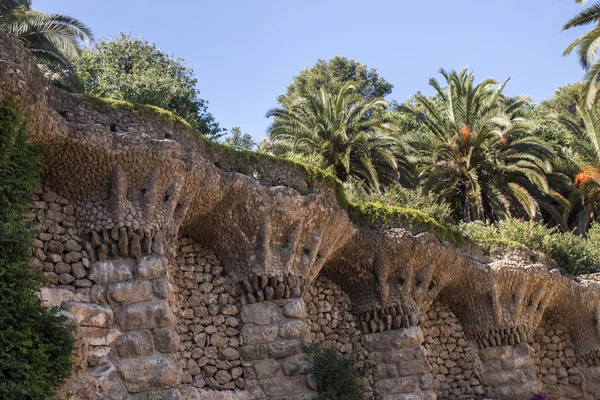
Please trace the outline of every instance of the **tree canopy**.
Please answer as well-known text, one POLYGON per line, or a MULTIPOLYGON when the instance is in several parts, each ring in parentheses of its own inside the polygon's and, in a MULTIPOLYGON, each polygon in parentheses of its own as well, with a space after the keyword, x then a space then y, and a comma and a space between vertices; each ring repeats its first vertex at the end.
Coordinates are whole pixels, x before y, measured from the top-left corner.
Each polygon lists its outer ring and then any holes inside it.
POLYGON ((182 59, 173 57, 140 37, 134 37, 126 33, 121 33, 119 37, 109 40, 100 40, 90 49, 84 50, 74 62, 74 69, 79 80, 80 90, 89 95, 152 105, 174 112, 186 120, 197 130, 206 136, 214 138, 221 135, 221 129, 208 109, 208 102, 200 97, 196 79, 191 68, 186 67, 182 59))
POLYGON ((355 92, 368 99, 384 97, 391 93, 393 85, 380 77, 375 68, 370 68, 352 59, 336 56, 328 61, 321 59, 313 66, 302 70, 288 87, 286 93, 279 96, 278 100, 280 104, 293 101, 295 98, 303 93, 313 92, 323 89, 329 92, 337 92, 346 84, 350 83, 355 87, 355 92))

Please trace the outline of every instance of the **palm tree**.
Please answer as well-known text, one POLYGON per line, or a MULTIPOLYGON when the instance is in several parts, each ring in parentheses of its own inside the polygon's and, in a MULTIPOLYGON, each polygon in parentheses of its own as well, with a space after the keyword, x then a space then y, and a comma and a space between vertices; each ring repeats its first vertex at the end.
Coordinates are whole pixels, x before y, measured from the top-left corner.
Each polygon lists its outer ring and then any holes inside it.
MULTIPOLYGON (((564 52, 563 55, 570 55, 576 48, 580 64, 586 73, 584 80, 585 82, 583 90, 585 106, 590 107, 597 102, 600 96, 599 86, 600 80, 600 62, 598 62, 598 50, 600 47, 600 2, 587 8, 574 17, 564 25, 563 31, 576 27, 585 26, 595 24, 594 28, 584 35, 575 40, 564 52)), ((576 0, 577 3, 584 4, 587 0, 576 0)))
POLYGON ((401 140, 393 135, 394 126, 384 112, 389 106, 382 98, 367 99, 357 94, 352 84, 346 84, 336 93, 331 93, 322 88, 318 91, 306 92, 282 107, 269 110, 266 115, 274 120, 268 131, 274 152, 280 154, 287 152, 300 153, 308 156, 317 154, 322 157, 326 168, 331 168, 338 178, 345 182, 351 176, 369 183, 373 189, 379 190, 382 183, 390 182, 397 179, 409 179, 410 165, 397 154, 403 154, 401 140))
POLYGON ((417 117, 424 127, 425 132, 413 135, 411 139, 416 150, 419 178, 427 191, 432 191, 453 207, 457 218, 466 221, 483 220, 489 223, 509 217, 523 217, 531 219, 539 217, 541 208, 550 213, 555 219, 562 220, 562 215, 555 206, 556 201, 568 207, 568 202, 548 184, 548 176, 552 171, 550 160, 553 154, 550 145, 530 134, 531 123, 520 115, 520 109, 529 102, 524 97, 509 101, 502 93, 507 82, 499 86, 497 81, 488 78, 475 86, 473 73, 467 73, 466 68, 459 72, 439 70, 446 81, 446 87, 442 87, 433 77, 430 82, 436 93, 435 97, 429 98, 417 93, 415 97, 416 108, 402 107, 402 111, 417 117))
POLYGON ((582 207, 577 216, 577 229, 582 235, 586 232, 592 222, 599 217, 600 205, 600 113, 597 108, 577 107, 577 118, 565 115, 559 116, 559 120, 569 132, 572 140, 570 148, 572 154, 570 158, 577 167, 578 172, 575 176, 574 181, 578 188, 575 194, 582 207))
POLYGON ((0 0, 0 30, 13 34, 21 39, 32 53, 39 64, 47 64, 51 67, 70 70, 69 60, 79 55, 81 43, 88 44, 93 40, 91 29, 75 18, 60 14, 45 14, 31 9, 31 0, 0 0))

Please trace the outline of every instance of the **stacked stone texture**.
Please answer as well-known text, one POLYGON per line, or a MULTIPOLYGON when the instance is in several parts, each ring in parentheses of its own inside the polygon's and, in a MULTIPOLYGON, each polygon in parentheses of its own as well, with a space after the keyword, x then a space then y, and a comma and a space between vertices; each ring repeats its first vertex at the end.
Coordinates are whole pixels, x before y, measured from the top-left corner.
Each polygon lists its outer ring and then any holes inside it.
POLYGON ((239 347, 240 322, 237 296, 231 296, 232 285, 223 274, 223 268, 216 256, 189 238, 179 238, 176 262, 172 268, 172 272, 177 290, 178 322, 177 326, 182 345, 179 354, 179 362, 184 372, 182 382, 197 388, 208 388, 216 390, 231 390, 244 388, 243 370, 241 366, 239 347))
POLYGON ((468 342, 464 334, 462 324, 450 309, 444 303, 436 302, 431 307, 423 326, 423 330, 428 359, 432 368, 433 387, 439 397, 451 399, 470 399, 474 397, 484 395, 486 391, 482 384, 478 371, 478 352, 476 347, 468 342))
POLYGON ((279 399, 298 400, 314 397, 316 388, 314 382, 302 373, 310 367, 310 359, 306 351, 309 341, 309 327, 305 321, 306 315, 305 305, 302 298, 281 300, 267 301, 241 306, 241 319, 243 323, 240 340, 242 345, 240 350, 244 371, 245 387, 250 399, 279 399))
POLYGON ((304 297, 307 311, 307 320, 310 330, 310 338, 311 342, 335 349, 341 353, 356 358, 356 369, 363 372, 360 378, 361 387, 365 400, 373 399, 373 382, 372 370, 368 362, 368 353, 361 344, 361 333, 357 326, 355 317, 351 309, 350 297, 341 289, 339 285, 324 276, 319 276, 312 284, 308 286, 308 290, 304 297))
POLYGON ((374 381, 373 389, 376 399, 391 400, 399 399, 436 400, 436 394, 433 390, 433 384, 430 372, 431 368, 426 357, 426 351, 422 344, 424 339, 422 330, 418 327, 413 327, 363 335, 362 342, 369 355, 369 360, 374 369, 373 373, 374 381))
POLYGON ((533 358, 534 368, 538 378, 544 384, 544 392, 555 398, 567 398, 576 399, 584 397, 582 386, 585 371, 578 361, 573 344, 566 328, 550 319, 546 319, 537 329, 535 335, 534 354, 533 358))
POLYGON ((533 350, 527 343, 522 343, 515 346, 508 345, 491 347, 480 350, 479 354, 483 363, 483 377, 484 383, 492 388, 490 391, 500 399, 527 399, 542 391, 542 386, 536 378, 532 360, 533 350))

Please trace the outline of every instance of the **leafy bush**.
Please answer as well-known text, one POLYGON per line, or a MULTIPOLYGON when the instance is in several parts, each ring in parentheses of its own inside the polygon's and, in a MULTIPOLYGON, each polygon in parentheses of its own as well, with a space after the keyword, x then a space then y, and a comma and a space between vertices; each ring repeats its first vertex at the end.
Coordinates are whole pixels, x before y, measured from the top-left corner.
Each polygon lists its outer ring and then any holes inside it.
POLYGON ((392 205, 419 210, 439 221, 450 223, 452 222, 452 209, 447 203, 438 201, 435 195, 431 192, 427 194, 423 193, 422 188, 412 189, 407 189, 398 184, 392 184, 380 195, 372 195, 369 201, 378 201, 388 205, 392 205))
POLYGON ((572 233, 561 233, 557 227, 550 228, 544 225, 533 222, 525 222, 514 219, 507 219, 489 227, 481 222, 460 225, 460 229, 468 235, 470 239, 488 248, 499 241, 518 243, 530 249, 544 254, 554 260, 563 272, 574 275, 597 272, 600 268, 600 227, 594 226, 590 231, 588 238, 583 238, 572 233))
POLYGON ((323 347, 317 344, 314 344, 309 347, 309 352, 313 358, 313 364, 308 372, 316 379, 318 395, 317 400, 362 400, 362 396, 358 382, 359 374, 354 365, 353 357, 345 356, 333 349, 323 347))
POLYGON ((36 295, 39 285, 27 262, 32 246, 32 235, 23 222, 28 212, 33 190, 37 186, 40 167, 37 147, 28 142, 28 133, 25 122, 13 101, 0 104, 0 399, 47 399, 52 397, 52 391, 70 375, 72 343, 67 329, 62 325, 63 319, 56 316, 55 311, 42 308, 36 295))

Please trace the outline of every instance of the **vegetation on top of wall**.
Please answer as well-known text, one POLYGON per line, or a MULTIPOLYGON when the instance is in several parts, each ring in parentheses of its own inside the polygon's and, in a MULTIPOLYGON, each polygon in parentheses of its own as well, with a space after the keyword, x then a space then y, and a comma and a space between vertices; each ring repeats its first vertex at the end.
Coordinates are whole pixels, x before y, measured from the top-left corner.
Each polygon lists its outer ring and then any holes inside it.
POLYGON ((308 348, 309 353, 313 358, 312 366, 306 372, 311 373, 316 382, 318 394, 316 400, 363 400, 358 381, 359 377, 359 373, 354 366, 355 362, 352 357, 343 355, 334 349, 323 347, 318 344, 313 344, 308 348))
POLYGON ((80 95, 76 97, 81 105, 86 106, 99 111, 105 111, 109 110, 114 111, 130 111, 130 112, 154 116, 159 118, 168 124, 171 125, 178 123, 187 129, 192 129, 191 125, 184 119, 173 112, 166 110, 162 108, 150 105, 138 103, 133 103, 126 101, 114 99, 80 95))
POLYGON ((38 156, 40 148, 28 142, 29 135, 24 118, 13 100, 0 104, 0 328, 0 399, 50 399, 53 395, 53 390, 69 377, 71 370, 71 354, 73 346, 69 331, 64 325, 64 318, 56 316, 56 311, 42 308, 36 295, 39 286, 39 282, 28 264, 34 238, 25 221, 30 210, 32 193, 39 182, 40 161, 38 156))
POLYGON ((551 228, 539 223, 521 221, 514 219, 509 219, 490 226, 486 225, 481 222, 460 225, 460 230, 469 236, 471 240, 483 247, 488 249, 500 243, 509 243, 521 245, 545 255, 554 260, 561 271, 568 275, 576 275, 599 272, 600 268, 600 228, 597 224, 591 228, 586 239, 569 232, 561 233, 557 227, 551 228))

